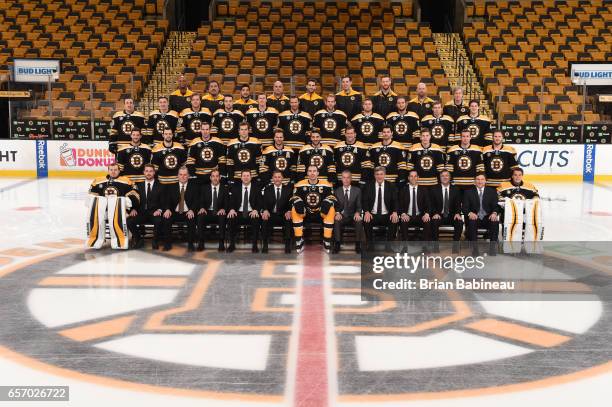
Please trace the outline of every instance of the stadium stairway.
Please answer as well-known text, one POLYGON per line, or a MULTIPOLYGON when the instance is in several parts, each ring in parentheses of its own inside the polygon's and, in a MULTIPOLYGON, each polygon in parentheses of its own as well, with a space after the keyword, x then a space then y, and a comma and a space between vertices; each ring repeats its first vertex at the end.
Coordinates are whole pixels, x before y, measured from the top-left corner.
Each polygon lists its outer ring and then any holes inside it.
POLYGON ((480 101, 481 112, 489 117, 493 118, 489 103, 483 91, 483 89, 475 72, 459 34, 455 33, 433 33, 434 43, 443 68, 448 79, 451 87, 459 86, 463 87, 466 100, 476 99, 480 101))
POLYGON ((151 79, 148 83, 142 98, 137 105, 139 110, 143 112, 147 115, 153 110, 157 109, 157 99, 161 96, 167 96, 175 90, 177 78, 183 71, 192 49, 192 44, 196 37, 197 32, 171 31, 169 36, 151 79))

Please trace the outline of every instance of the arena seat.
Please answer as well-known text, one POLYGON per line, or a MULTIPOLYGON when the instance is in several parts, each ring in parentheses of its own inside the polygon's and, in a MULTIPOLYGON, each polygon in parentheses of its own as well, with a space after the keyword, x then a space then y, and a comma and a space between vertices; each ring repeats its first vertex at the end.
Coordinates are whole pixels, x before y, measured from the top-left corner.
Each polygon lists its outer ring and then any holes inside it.
MULTIPOLYGON (((583 0, 569 0, 497 1, 473 0, 467 3, 467 16, 473 21, 464 27, 463 38, 478 75, 482 77, 486 92, 502 121, 512 124, 518 116, 530 121, 537 121, 540 107, 529 97, 540 94, 540 86, 544 83, 543 101, 548 121, 566 121, 580 112, 582 98, 579 86, 573 85, 567 73, 570 61, 604 61, 609 59, 612 40, 612 4, 604 0, 587 1, 583 0), (499 103, 499 95, 503 96, 499 103)), ((585 110, 585 122, 601 121, 600 115, 590 110, 585 110)))
MULTIPOLYGON (((63 99, 81 102, 89 101, 88 85, 83 89, 72 82, 77 74, 79 82, 93 82, 95 91, 114 106, 126 95, 132 94, 131 83, 133 75, 134 96, 138 97, 147 82, 165 39, 168 27, 167 21, 161 19, 147 20, 145 6, 152 3, 139 0, 129 2, 96 0, 68 0, 60 2, 49 0, 17 1, 1 0, 0 5, 3 11, 0 15, 0 43, 4 46, 0 56, 0 74, 9 72, 10 57, 40 57, 61 59, 62 71, 58 82, 53 85, 52 99, 60 95, 54 91, 62 84, 71 86, 61 88, 69 93, 63 95, 63 99), (116 88, 109 88, 106 83, 119 84, 116 88)), ((100 119, 110 119, 112 108, 103 107, 95 116, 100 119)), ((24 115, 47 116, 48 110, 36 108, 24 115)), ((82 109, 76 108, 65 111, 65 116, 79 116, 82 109)), ((40 98, 48 99, 49 95, 45 92, 40 98)), ((60 104, 53 107, 61 112, 60 104)), ((153 3, 157 9, 159 4, 153 3)))

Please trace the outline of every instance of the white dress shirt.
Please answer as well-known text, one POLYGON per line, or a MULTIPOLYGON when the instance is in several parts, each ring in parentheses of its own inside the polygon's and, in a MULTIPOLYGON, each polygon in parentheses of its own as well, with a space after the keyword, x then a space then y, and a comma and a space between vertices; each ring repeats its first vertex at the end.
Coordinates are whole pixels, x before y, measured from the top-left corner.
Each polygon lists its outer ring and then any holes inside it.
POLYGON ((415 208, 415 212, 418 216, 420 213, 418 206, 418 193, 419 195, 418 184, 417 186, 409 185, 409 196, 410 202, 408 210, 408 215, 412 217, 413 211, 415 208), (413 201, 413 193, 415 198, 413 201))
MULTIPOLYGON (((184 188, 185 192, 185 197, 186 195, 187 187, 188 183, 185 183, 183 184, 179 182, 179 195, 182 188, 184 188)), ((184 207, 184 211, 187 212, 191 209, 188 207, 186 199, 185 198, 184 207)), ((180 203, 176 205, 175 212, 179 212, 179 207, 180 203)), ((180 197, 179 200, 180 202, 180 197)))
POLYGON ((250 204, 251 188, 251 184, 246 185, 242 183, 241 188, 241 201, 240 205, 238 209, 240 211, 242 211, 243 206, 244 202, 243 203, 245 190, 246 189, 248 194, 249 200, 247 203, 248 212, 250 212, 253 210, 250 204))
POLYGON ((215 189, 216 187, 217 195, 217 199, 219 199, 220 195, 220 190, 221 184, 219 184, 215 186, 211 183, 210 190, 211 188, 211 200, 210 207, 207 209, 212 210, 214 210, 213 205, 213 200, 215 189))
POLYGON ((380 184, 377 181, 375 184, 375 189, 374 194, 375 198, 373 207, 372 214, 383 215, 389 214, 386 207, 384 198, 385 196, 385 184, 384 182, 380 184), (378 193, 380 187, 381 189, 381 194, 382 202, 381 206, 382 210, 382 213, 378 214, 377 212, 378 202, 378 193))

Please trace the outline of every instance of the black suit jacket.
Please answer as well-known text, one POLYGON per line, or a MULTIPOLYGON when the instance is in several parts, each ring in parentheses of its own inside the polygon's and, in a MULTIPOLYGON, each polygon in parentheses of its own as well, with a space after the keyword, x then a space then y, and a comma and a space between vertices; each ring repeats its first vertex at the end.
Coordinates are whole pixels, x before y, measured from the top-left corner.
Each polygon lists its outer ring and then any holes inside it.
MULTIPOLYGON (((170 210, 174 212, 180 200, 180 183, 167 185, 165 188, 163 200, 163 210, 170 210)), ((200 206, 200 192, 198 186, 192 181, 188 181, 185 193, 185 201, 189 209, 195 212, 199 211, 200 206)))
MULTIPOLYGON (((270 184, 264 188, 261 203, 261 211, 267 210, 271 213, 273 213, 274 208, 276 200, 276 185, 270 184)), ((293 193, 293 188, 288 185, 281 185, 280 197, 279 201, 277 205, 277 213, 283 214, 291 209, 290 200, 293 193)))
POLYGON ((151 214, 157 210, 162 208, 162 198, 164 195, 164 188, 157 179, 155 180, 151 189, 151 192, 148 197, 146 194, 146 182, 140 182, 136 184, 137 189, 140 197, 141 197, 139 206, 136 209, 138 213, 142 215, 151 214), (147 199, 148 201, 148 205, 145 205, 147 203, 147 199), (145 206, 148 208, 145 210, 145 206))
MULTIPOLYGON (((487 215, 489 215, 493 212, 500 214, 501 210, 498 203, 498 198, 496 190, 491 187, 484 187, 482 204, 483 208, 487 215)), ((478 214, 479 208, 480 208, 478 192, 476 186, 464 191, 463 204, 463 213, 467 216, 471 212, 478 214)))
MULTIPOLYGON (((398 212, 399 207, 397 190, 394 184, 388 181, 384 181, 384 195, 383 199, 388 212, 390 214, 394 212, 398 212)), ((364 188, 362 192, 362 207, 365 212, 371 212, 375 210, 374 205, 377 193, 376 182, 371 180, 364 188)))
MULTIPOLYGON (((216 187, 218 188, 217 194, 218 198, 217 205, 217 210, 223 209, 227 210, 229 202, 229 190, 227 186, 228 185, 220 184, 216 187)), ((203 208, 208 212, 210 207, 212 203, 212 189, 211 184, 206 184, 201 186, 200 207, 203 208)))
MULTIPOLYGON (((408 184, 400 188, 399 197, 400 213, 410 215, 409 210, 412 197, 411 192, 411 186, 408 184)), ((417 206, 419 210, 419 215, 423 215, 426 213, 430 213, 430 202, 428 192, 426 188, 419 186, 417 189, 417 206)))
MULTIPOLYGON (((440 185, 436 185, 429 190, 430 204, 430 214, 433 215, 437 214, 442 216, 444 200, 442 186, 440 185)), ((449 205, 448 203, 449 216, 453 216, 457 214, 461 214, 461 204, 460 193, 456 186, 450 184, 448 195, 449 205)))
MULTIPOLYGON (((243 186, 241 182, 236 182, 238 183, 234 183, 230 191, 228 210, 232 209, 239 213, 242 209, 241 207, 243 191, 243 186)), ((261 207, 261 203, 262 199, 261 189, 252 181, 250 185, 249 198, 249 202, 252 209, 259 211, 261 207)))
POLYGON ((334 194, 336 198, 338 203, 338 207, 337 211, 341 213, 346 212, 346 216, 350 217, 352 218, 356 212, 361 214, 362 210, 362 196, 360 187, 352 186, 350 188, 350 193, 348 198, 348 202, 345 201, 344 194, 344 186, 340 186, 335 189, 334 194))

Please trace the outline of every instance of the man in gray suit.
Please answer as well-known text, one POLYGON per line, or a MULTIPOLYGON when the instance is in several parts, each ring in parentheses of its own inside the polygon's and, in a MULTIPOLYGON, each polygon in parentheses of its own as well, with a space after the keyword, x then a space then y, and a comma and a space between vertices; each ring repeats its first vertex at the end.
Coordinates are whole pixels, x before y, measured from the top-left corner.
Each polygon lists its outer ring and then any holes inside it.
POLYGON ((333 248, 334 253, 339 253, 342 240, 343 230, 346 225, 354 225, 356 238, 355 251, 360 254, 361 248, 361 243, 365 241, 365 236, 362 221, 362 215, 361 190, 355 186, 351 186, 352 177, 350 171, 346 170, 342 172, 341 179, 342 185, 336 188, 334 194, 338 202, 338 209, 335 216, 334 229, 334 234, 335 244, 333 248))

